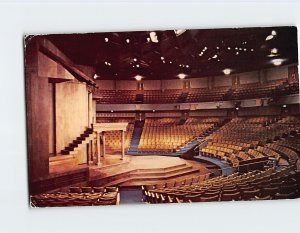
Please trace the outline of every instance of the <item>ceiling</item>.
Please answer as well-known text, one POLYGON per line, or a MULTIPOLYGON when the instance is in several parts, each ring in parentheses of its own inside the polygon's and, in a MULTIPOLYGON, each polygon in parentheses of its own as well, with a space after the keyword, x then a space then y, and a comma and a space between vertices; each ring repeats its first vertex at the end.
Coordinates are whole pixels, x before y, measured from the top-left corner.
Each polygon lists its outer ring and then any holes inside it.
POLYGON ((232 74, 265 68, 269 68, 275 65, 271 62, 275 59, 282 59, 282 65, 294 63, 298 63, 297 35, 297 31, 296 27, 267 27, 263 28, 244 28, 220 29, 182 30, 180 35, 176 35, 175 30, 159 31, 149 31, 102 33, 72 34, 54 34, 45 36, 51 41, 76 64, 93 66, 96 69, 97 79, 133 79, 137 74, 146 79, 168 79, 177 78, 178 74, 182 73, 187 75, 191 78, 199 77, 223 75, 223 69, 231 69, 232 74))

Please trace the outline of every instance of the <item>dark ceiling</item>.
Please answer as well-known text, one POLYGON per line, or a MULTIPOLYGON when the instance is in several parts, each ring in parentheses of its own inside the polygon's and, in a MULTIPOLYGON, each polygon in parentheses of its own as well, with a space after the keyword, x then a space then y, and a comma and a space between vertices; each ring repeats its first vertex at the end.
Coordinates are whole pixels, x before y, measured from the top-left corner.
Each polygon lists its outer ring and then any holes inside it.
POLYGON ((198 30, 187 30, 180 35, 176 35, 174 30, 160 31, 155 31, 158 42, 153 42, 150 36, 151 31, 126 32, 104 33, 70 34, 54 34, 45 36, 49 39, 76 64, 87 65, 95 67, 97 75, 99 79, 133 79, 136 74, 140 75, 147 79, 167 79, 176 78, 179 73, 187 74, 190 78, 218 75, 223 75, 222 71, 226 68, 231 69, 233 73, 237 73, 266 68, 274 66, 271 60, 278 59, 283 59, 282 65, 298 62, 297 35, 297 31, 296 27, 267 27, 263 28, 204 29, 198 30))

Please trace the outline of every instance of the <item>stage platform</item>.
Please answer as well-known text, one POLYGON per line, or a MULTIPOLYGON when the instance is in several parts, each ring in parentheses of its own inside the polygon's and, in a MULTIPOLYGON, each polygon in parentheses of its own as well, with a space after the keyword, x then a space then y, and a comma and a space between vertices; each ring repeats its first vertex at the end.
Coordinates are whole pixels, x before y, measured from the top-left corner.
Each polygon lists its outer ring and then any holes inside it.
POLYGON ((186 160, 176 157, 169 157, 156 155, 136 156, 125 155, 123 160, 120 159, 120 155, 111 154, 107 154, 104 160, 102 156, 100 165, 68 165, 67 163, 55 164, 55 166, 50 167, 51 175, 65 174, 67 172, 85 168, 88 170, 88 179, 85 185, 94 186, 120 186, 127 187, 136 186, 181 180, 202 175, 208 174, 211 172, 204 165, 198 162, 186 160))

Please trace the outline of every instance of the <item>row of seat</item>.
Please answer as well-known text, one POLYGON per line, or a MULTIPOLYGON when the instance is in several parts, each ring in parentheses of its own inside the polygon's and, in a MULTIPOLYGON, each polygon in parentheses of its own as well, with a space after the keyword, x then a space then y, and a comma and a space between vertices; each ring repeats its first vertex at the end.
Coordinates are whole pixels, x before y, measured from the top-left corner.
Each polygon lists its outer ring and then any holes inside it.
POLYGON ((31 196, 30 199, 32 207, 55 207, 76 206, 88 206, 111 205, 117 205, 119 202, 119 192, 117 187, 70 187, 69 192, 63 192, 45 193, 31 196))
POLYGON ((180 186, 171 187, 166 185, 148 186, 143 186, 144 200, 149 203, 169 203, 196 202, 245 200, 274 199, 296 198, 300 196, 299 171, 295 172, 293 167, 287 167, 278 171, 272 168, 264 171, 254 171, 243 174, 236 173, 226 177, 221 176, 196 183, 184 184, 180 186))

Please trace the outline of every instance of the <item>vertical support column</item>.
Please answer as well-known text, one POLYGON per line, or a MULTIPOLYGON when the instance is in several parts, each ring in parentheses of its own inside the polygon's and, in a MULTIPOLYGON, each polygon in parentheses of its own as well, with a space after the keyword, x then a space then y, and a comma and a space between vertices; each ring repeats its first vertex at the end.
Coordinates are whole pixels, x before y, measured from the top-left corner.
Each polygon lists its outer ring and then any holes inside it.
POLYGON ((102 134, 103 146, 103 156, 105 159, 105 152, 106 154, 105 149, 106 151, 105 144, 105 133, 103 130, 102 134))
POLYGON ((125 134, 123 130, 121 130, 121 152, 122 150, 121 155, 121 160, 125 159, 124 158, 125 152, 125 134))
POLYGON ((97 165, 100 165, 101 164, 100 159, 100 135, 97 131, 97 140, 96 138, 97 146, 97 165))

